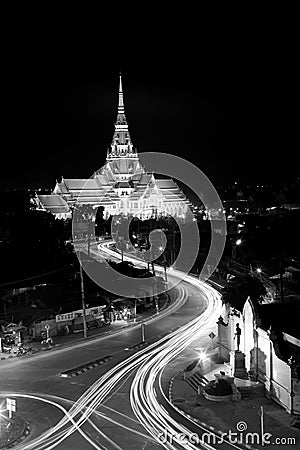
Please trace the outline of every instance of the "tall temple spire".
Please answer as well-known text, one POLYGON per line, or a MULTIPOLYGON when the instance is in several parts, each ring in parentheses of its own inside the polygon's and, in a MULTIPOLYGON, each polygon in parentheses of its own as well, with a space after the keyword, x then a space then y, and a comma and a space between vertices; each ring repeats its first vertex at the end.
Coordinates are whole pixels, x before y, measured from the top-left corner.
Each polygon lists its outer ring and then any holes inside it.
POLYGON ((128 126, 125 114, 123 93, 122 82, 122 76, 120 72, 119 76, 118 109, 117 119, 115 123, 115 129, 111 145, 111 148, 107 155, 107 159, 123 157, 137 157, 136 151, 133 147, 128 128, 128 126))
POLYGON ((122 76, 120 71, 119 78, 119 98, 118 109, 118 113, 124 113, 124 103, 123 98, 122 81, 122 76))

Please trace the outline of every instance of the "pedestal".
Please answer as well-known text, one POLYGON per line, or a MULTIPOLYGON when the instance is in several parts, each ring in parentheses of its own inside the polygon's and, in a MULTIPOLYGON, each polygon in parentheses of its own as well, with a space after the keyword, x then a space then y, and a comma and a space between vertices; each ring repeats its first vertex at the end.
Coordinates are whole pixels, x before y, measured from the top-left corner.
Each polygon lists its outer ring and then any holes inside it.
POLYGON ((237 378, 244 379, 248 379, 247 372, 245 365, 245 354, 240 351, 231 351, 230 354, 230 364, 233 369, 233 376, 237 378))

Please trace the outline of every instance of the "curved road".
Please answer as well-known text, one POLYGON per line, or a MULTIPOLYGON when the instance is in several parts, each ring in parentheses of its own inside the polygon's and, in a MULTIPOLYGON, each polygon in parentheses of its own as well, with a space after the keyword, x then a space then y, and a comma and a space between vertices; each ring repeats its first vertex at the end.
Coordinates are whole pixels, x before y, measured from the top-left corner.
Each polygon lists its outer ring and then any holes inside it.
MULTIPOLYGON (((28 449, 48 449, 57 447, 63 449, 126 449, 177 448, 200 448, 186 443, 182 446, 177 434, 182 433, 194 432, 196 426, 180 415, 168 401, 166 394, 167 384, 163 379, 168 370, 167 379, 177 370, 171 365, 175 357, 180 357, 180 353, 195 340, 204 347, 208 344, 208 335, 215 327, 220 305, 219 296, 211 287, 196 280, 192 277, 187 277, 172 293, 177 296, 176 303, 168 310, 152 319, 146 326, 146 338, 150 346, 134 353, 126 351, 129 346, 140 341, 140 325, 126 329, 111 336, 107 335, 67 348, 54 350, 33 357, 1 364, 1 392, 18 398, 18 413, 33 423, 32 434, 17 448, 28 449), (113 355, 113 360, 72 379, 61 379, 57 373, 108 354, 113 355), (168 433, 168 442, 162 443, 160 437, 161 432, 168 433)), ((176 283, 181 274, 174 271, 169 273, 169 277, 176 283)))

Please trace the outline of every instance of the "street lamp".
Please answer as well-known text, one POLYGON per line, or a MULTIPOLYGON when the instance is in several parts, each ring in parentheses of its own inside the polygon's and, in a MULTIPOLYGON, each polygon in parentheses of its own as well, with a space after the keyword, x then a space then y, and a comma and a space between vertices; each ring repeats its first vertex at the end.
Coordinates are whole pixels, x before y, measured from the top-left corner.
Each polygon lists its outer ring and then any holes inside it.
POLYGON ((199 361, 201 362, 206 360, 207 358, 206 353, 203 351, 201 351, 199 355, 199 361))
MULTIPOLYGON (((166 256, 164 252, 163 254, 163 258, 164 268, 165 278, 165 282, 169 281, 168 280, 167 277, 166 262, 166 256)), ((165 248, 161 246, 157 249, 159 249, 159 251, 163 251, 164 249, 165 248)))
POLYGON ((257 274, 258 273, 260 281, 261 279, 262 281, 262 275, 261 277, 262 271, 262 270, 259 266, 256 270, 257 274))
MULTIPOLYGON (((88 232, 87 237, 88 241, 87 243, 88 245, 87 250, 89 258, 90 256, 91 232, 91 223, 95 221, 95 215, 92 208, 88 205, 81 205, 77 204, 73 206, 73 218, 74 220, 74 212, 79 215, 80 219, 88 222, 88 232)), ((88 338, 87 337, 87 330, 86 315, 85 294, 82 263, 85 261, 79 259, 80 284, 81 298, 82 303, 83 323, 83 327, 84 339, 88 338)), ((73 220, 73 224, 78 222, 75 219, 75 223, 73 220)), ((77 218, 78 220, 78 215, 77 218)))
POLYGON ((233 239, 231 239, 232 247, 232 259, 235 259, 236 257, 236 247, 241 245, 242 244, 242 240, 241 239, 237 239, 236 241, 233 239))

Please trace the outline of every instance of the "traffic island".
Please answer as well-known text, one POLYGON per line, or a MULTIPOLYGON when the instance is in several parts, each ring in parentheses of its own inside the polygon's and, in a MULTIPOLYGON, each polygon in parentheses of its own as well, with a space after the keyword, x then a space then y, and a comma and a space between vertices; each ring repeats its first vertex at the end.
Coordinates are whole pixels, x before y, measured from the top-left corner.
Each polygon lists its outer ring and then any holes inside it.
POLYGON ((126 351, 134 350, 144 347, 148 345, 148 342, 144 341, 142 342, 141 342, 125 348, 126 351))
POLYGON ((21 417, 15 414, 14 414, 12 418, 8 418, 5 413, 0 413, 0 449, 7 449, 12 448, 27 437, 30 431, 29 424, 21 417))
POLYGON ((65 378, 71 378, 77 376, 109 361, 113 359, 113 355, 109 355, 96 360, 94 360, 89 362, 71 369, 65 371, 60 373, 60 377, 65 378))

